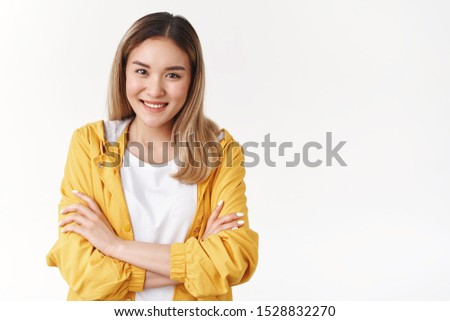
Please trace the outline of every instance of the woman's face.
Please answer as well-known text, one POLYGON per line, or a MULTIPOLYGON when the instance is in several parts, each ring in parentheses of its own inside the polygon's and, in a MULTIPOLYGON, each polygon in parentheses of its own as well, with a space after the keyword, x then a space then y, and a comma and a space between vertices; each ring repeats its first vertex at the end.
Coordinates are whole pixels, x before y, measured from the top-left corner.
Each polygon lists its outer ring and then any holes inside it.
POLYGON ((151 38, 146 40, 132 50, 127 60, 126 73, 126 95, 136 115, 137 120, 150 128, 164 130, 171 130, 173 125, 173 118, 180 110, 183 106, 186 100, 191 78, 190 62, 187 54, 183 51, 171 40, 167 38, 151 38))

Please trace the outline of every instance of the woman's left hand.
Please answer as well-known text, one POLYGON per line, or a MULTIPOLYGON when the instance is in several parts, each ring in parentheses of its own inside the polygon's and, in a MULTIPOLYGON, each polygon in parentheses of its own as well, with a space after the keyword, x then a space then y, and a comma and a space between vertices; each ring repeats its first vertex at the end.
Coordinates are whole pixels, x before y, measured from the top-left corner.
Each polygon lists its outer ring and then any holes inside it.
POLYGON ((73 232, 82 236, 101 252, 106 255, 110 256, 112 250, 121 240, 114 232, 109 222, 97 204, 92 198, 85 194, 77 191, 72 191, 76 196, 88 204, 88 207, 79 203, 70 205, 64 208, 61 212, 61 214, 69 214, 59 222, 59 226, 63 227, 62 232, 64 233, 73 232))

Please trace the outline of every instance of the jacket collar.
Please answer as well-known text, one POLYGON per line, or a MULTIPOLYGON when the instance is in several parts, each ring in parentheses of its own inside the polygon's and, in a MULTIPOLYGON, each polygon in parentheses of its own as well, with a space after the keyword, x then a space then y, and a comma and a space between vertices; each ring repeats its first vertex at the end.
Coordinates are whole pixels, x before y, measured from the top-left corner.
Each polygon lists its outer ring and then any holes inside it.
MULTIPOLYGON (((102 168, 101 164, 103 161, 103 165, 112 163, 116 165, 113 171, 116 177, 120 177, 120 167, 122 164, 123 157, 128 140, 129 127, 134 117, 134 116, 121 120, 104 120, 101 132, 97 133, 100 138, 102 146, 101 150, 102 152, 96 160, 100 168, 102 168)), ((221 145, 223 150, 225 150, 225 146, 233 139, 225 129, 222 129, 217 138, 221 145)), ((198 189, 199 197, 202 197, 210 180, 213 175, 212 175, 206 180, 198 185, 198 189)))

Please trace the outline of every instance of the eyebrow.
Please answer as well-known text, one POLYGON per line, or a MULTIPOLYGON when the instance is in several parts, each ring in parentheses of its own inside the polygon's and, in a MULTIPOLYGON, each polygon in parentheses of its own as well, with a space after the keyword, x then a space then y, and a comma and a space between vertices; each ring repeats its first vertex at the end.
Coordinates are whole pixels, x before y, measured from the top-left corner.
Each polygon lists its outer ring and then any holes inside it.
MULTIPOLYGON (((171 66, 164 69, 170 71, 179 70, 186 70, 185 67, 181 66, 171 66)), ((133 61, 133 65, 134 64, 150 69, 150 66, 146 64, 139 61, 133 61)))

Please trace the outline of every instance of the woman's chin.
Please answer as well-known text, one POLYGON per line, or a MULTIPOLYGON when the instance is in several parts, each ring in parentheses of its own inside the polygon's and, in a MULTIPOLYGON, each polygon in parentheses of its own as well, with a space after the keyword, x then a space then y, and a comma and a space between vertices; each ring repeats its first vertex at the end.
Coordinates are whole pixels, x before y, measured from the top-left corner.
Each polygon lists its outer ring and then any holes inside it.
POLYGON ((149 129, 156 130, 164 130, 171 129, 173 125, 173 121, 165 121, 165 119, 154 119, 158 117, 148 117, 146 114, 146 117, 139 117, 139 115, 135 116, 139 119, 139 123, 149 129))

